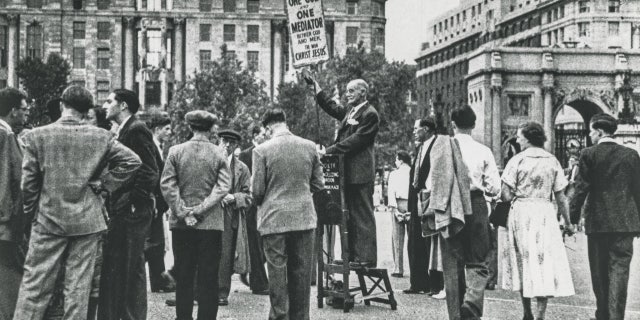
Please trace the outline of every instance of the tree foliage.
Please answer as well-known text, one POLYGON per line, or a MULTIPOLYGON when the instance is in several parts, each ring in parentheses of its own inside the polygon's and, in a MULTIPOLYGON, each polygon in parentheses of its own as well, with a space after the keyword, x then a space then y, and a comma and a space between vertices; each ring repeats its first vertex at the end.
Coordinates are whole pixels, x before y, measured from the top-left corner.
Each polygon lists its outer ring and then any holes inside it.
MULTIPOLYGON (((346 100, 343 96, 349 81, 360 78, 366 81, 369 85, 368 101, 376 108, 380 116, 380 129, 376 141, 377 166, 382 166, 393 163, 396 152, 401 149, 408 150, 412 142, 412 127, 415 116, 410 114, 410 109, 407 101, 408 93, 415 90, 415 67, 401 62, 388 62, 383 54, 376 51, 366 52, 362 44, 357 48, 349 48, 344 57, 335 57, 326 63, 315 76, 323 89, 341 95, 341 103, 346 106, 346 100)), ((317 141, 316 136, 317 121, 316 116, 316 105, 313 99, 311 90, 302 84, 289 84, 280 85, 277 105, 285 110, 289 116, 288 122, 292 132, 311 140, 317 141)), ((320 137, 319 142, 325 145, 332 144, 337 122, 320 110, 320 137)))
POLYGON ((185 113, 194 110, 206 110, 218 116, 220 128, 228 128, 238 131, 245 139, 245 145, 250 141, 252 125, 260 118, 270 103, 270 100, 265 90, 266 84, 262 81, 258 81, 254 76, 253 72, 243 68, 240 61, 233 54, 227 54, 227 47, 223 44, 221 58, 210 62, 203 70, 196 73, 179 86, 170 103, 168 110, 172 116, 173 129, 174 133, 173 137, 174 143, 180 143, 186 141, 189 135, 189 130, 184 118, 185 113))
POLYGON ((46 104, 49 100, 59 97, 68 84, 67 80, 70 74, 71 67, 68 61, 56 53, 50 53, 45 63, 40 58, 27 57, 19 61, 16 71, 22 86, 25 90, 29 98, 33 99, 33 102, 29 117, 29 124, 34 127, 46 124, 50 122, 49 118, 46 114, 46 104))

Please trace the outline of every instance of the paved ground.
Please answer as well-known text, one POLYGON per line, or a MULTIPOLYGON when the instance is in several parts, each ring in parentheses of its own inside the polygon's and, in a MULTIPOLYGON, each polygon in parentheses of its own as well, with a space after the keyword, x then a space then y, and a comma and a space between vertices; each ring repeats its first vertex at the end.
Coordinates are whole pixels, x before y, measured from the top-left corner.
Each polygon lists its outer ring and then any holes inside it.
MULTIPOLYGON (((400 291, 408 287, 408 263, 405 255, 405 278, 390 278, 398 301, 398 310, 392 312, 388 306, 374 305, 367 307, 360 303, 347 314, 326 306, 320 310, 316 304, 316 287, 312 287, 311 300, 311 319, 447 319, 445 300, 434 300, 425 295, 404 295, 400 291)), ((559 320, 588 319, 593 315, 595 302, 591 288, 586 249, 586 238, 582 233, 574 237, 576 238, 567 240, 568 251, 576 293, 573 297, 551 299, 548 307, 547 320, 559 320)), ((268 319, 269 296, 255 296, 234 277, 229 306, 221 307, 218 315, 218 319, 268 319)), ((485 319, 521 319, 522 310, 518 294, 498 289, 487 293, 485 304, 485 319)), ((632 262, 626 320, 640 319, 640 239, 635 241, 635 256, 632 262)), ((391 230, 389 212, 376 212, 378 231, 378 252, 379 266, 391 270, 393 264, 391 249, 391 230)), ((149 319, 154 320, 175 319, 175 309, 164 304, 165 299, 172 298, 174 294, 165 294, 149 293, 149 319)))

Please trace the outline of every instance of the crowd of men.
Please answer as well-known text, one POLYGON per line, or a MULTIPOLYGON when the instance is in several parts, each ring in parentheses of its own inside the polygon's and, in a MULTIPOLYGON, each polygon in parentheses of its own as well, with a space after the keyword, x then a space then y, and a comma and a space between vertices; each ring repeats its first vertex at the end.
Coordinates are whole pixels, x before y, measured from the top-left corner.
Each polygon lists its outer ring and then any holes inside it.
MULTIPOLYGON (((217 131, 217 144, 210 138, 218 117, 200 109, 184 115, 192 135, 188 141, 165 149, 172 123, 167 116, 146 124, 136 116, 141 107, 134 91, 115 89, 101 108, 93 108, 93 96, 83 87, 69 86, 55 103, 61 116, 53 123, 18 134, 12 129, 23 125, 28 114, 27 97, 14 87, 0 90, 0 220, 0 319, 44 319, 57 285, 64 288, 63 319, 147 319, 146 260, 149 264, 151 291, 176 291, 176 319, 191 319, 195 300, 198 306, 198 319, 216 319, 219 306, 228 305, 232 274, 240 273, 244 282, 248 273, 253 294, 269 294, 271 303, 269 319, 309 319, 310 291, 317 217, 311 194, 324 188, 321 160, 324 153, 345 154, 345 195, 350 217, 348 226, 350 260, 344 262, 357 269, 377 266, 376 227, 373 202, 375 171, 375 141, 380 121, 376 109, 367 101, 368 85, 363 79, 352 80, 346 87, 346 106, 339 105, 308 73, 303 75, 323 110, 339 121, 335 143, 325 148, 289 132, 285 111, 278 109, 268 110, 253 131, 253 147, 237 153, 242 136, 228 127, 217 131), (166 271, 163 263, 165 238, 170 238, 175 260, 173 269, 166 271), (101 120, 115 124, 110 131, 99 126, 101 120), (172 237, 163 226, 163 216, 168 217, 172 237), (62 282, 55 282, 59 274, 64 274, 62 282)), ((495 246, 486 198, 500 195, 500 176, 491 150, 471 137, 476 115, 468 105, 452 111, 453 137, 437 135, 436 121, 428 117, 415 122, 414 135, 417 147, 413 159, 403 153, 407 190, 394 195, 394 204, 408 223, 408 246, 411 278, 406 294, 428 293, 446 299, 449 319, 479 319, 483 315, 484 289, 496 285, 489 261, 495 246)), ((598 185, 611 172, 601 169, 616 165, 600 151, 589 149, 580 160, 572 220, 579 220, 582 201, 590 194, 587 221, 592 272, 598 305, 597 319, 618 319, 620 303, 611 300, 626 299, 630 240, 640 232, 636 205, 640 202, 637 189, 628 190, 612 181, 609 189, 633 194, 637 202, 622 209, 636 212, 624 225, 599 223, 602 213, 616 221, 615 197, 598 185)), ((637 157, 624 163, 635 173, 640 173, 637 157)), ((594 134, 611 136, 614 132, 591 127, 594 134)))

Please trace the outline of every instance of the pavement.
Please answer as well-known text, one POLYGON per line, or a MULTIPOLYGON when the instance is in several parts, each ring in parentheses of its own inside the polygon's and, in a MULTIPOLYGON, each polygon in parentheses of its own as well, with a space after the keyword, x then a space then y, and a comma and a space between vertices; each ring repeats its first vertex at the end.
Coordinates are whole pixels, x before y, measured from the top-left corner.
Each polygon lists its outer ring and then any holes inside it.
MULTIPOLYGON (((383 319, 387 320, 396 319, 447 319, 445 300, 436 300, 426 295, 403 295, 402 290, 409 287, 408 266, 406 251, 404 261, 405 271, 404 278, 390 278, 398 304, 397 311, 392 311, 389 306, 373 303, 369 307, 360 302, 348 313, 326 306, 320 310, 317 305, 317 291, 314 285, 311 291, 311 319, 383 319)), ((550 299, 547 311, 547 320, 584 320, 594 316, 595 308, 595 300, 592 290, 587 255, 586 235, 580 233, 566 241, 567 252, 571 265, 573 281, 576 292, 575 296, 550 299)), ((267 319, 269 311, 269 297, 252 295, 249 289, 240 282, 235 274, 232 283, 232 292, 229 298, 229 306, 219 307, 218 319, 267 319)), ((499 319, 517 320, 522 318, 522 308, 518 293, 498 289, 486 292, 483 320, 499 319)), ((393 267, 391 247, 391 223, 390 212, 376 211, 378 241, 378 267, 387 268, 390 274, 393 267)), ((640 320, 640 254, 636 254, 632 261, 625 320, 640 320)), ((175 297, 173 293, 149 293, 148 320, 175 320, 175 308, 166 306, 164 300, 175 297)), ((635 253, 640 253, 640 239, 636 239, 634 244, 635 253)), ((169 263, 172 258, 169 253, 166 258, 169 263)), ((198 309, 194 308, 194 319, 198 309)))

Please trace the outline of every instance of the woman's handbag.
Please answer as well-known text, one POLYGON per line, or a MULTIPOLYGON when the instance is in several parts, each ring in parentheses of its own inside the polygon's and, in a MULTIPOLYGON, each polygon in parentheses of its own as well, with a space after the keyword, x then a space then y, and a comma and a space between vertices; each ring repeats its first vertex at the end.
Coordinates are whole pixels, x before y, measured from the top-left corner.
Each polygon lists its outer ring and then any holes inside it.
POLYGON ((489 221, 495 226, 493 227, 501 226, 506 228, 507 226, 508 217, 511 206, 511 201, 507 202, 498 202, 495 207, 491 213, 489 217, 489 221))

